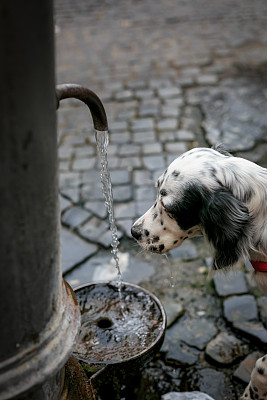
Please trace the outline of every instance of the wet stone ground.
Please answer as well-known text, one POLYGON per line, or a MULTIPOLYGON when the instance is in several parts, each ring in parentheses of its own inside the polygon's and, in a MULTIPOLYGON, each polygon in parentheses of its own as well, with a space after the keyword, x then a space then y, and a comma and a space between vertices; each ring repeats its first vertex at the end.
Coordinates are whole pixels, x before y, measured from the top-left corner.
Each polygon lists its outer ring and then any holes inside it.
MULTIPOLYGON (((167 315, 168 327, 162 348, 153 361, 146 366, 141 374, 137 371, 137 378, 128 385, 120 387, 118 399, 165 399, 164 394, 171 392, 198 391, 206 393, 216 400, 231 399, 238 399, 249 380, 249 374, 257 358, 267 352, 267 298, 251 283, 250 266, 240 265, 240 269, 225 275, 209 276, 210 252, 202 237, 185 242, 184 247, 170 252, 168 258, 140 252, 132 243, 122 239, 120 258, 124 281, 136 282, 156 295, 162 303, 167 315)), ((79 283, 115 278, 115 273, 109 251, 101 250, 98 256, 91 257, 86 263, 66 275, 66 279, 74 286, 79 283)))
MULTIPOLYGON (((227 275, 210 275, 211 252, 202 237, 187 241, 178 249, 173 250, 167 258, 143 252, 130 237, 130 228, 133 222, 154 203, 155 195, 154 182, 172 160, 185 151, 197 146, 209 146, 222 141, 234 155, 246 158, 267 167, 267 5, 264 0, 218 1, 201 0, 190 2, 179 0, 157 1, 112 1, 55 0, 56 42, 56 71, 58 83, 70 82, 84 85, 95 91, 101 97, 107 112, 110 134, 108 156, 114 195, 116 217, 120 242, 120 265, 124 281, 136 283, 148 289, 158 297, 164 305, 168 319, 168 327, 162 348, 154 360, 128 385, 118 383, 116 398, 128 400, 211 400, 237 400, 243 392, 256 359, 267 352, 267 299, 250 280, 249 265, 240 265, 238 270, 227 275), (209 397, 197 393, 194 398, 179 394, 186 391, 206 392, 209 397)), ((64 277, 74 288, 86 282, 117 279, 110 252, 110 236, 100 183, 100 169, 91 117, 84 105, 77 101, 63 100, 58 111, 58 131, 59 179, 62 231, 62 263, 64 277)))

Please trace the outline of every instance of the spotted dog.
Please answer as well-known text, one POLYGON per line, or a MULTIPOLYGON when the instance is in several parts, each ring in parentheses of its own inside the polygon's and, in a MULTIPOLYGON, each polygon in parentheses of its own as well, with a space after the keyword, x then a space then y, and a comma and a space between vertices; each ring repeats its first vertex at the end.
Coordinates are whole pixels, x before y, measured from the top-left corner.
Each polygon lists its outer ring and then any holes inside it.
MULTIPOLYGON (((183 154, 172 162, 157 182, 157 197, 153 206, 132 225, 132 235, 144 249, 154 253, 162 254, 181 245, 188 238, 203 235, 210 244, 213 251, 213 257, 212 270, 228 270, 247 256, 254 267, 254 279, 267 296, 267 223, 267 170, 243 158, 234 157, 220 145, 213 148, 195 148, 183 154)), ((259 374, 261 370, 257 369, 253 371, 251 385, 246 391, 244 399, 267 399, 267 390, 261 389, 267 382, 267 376, 259 374)))

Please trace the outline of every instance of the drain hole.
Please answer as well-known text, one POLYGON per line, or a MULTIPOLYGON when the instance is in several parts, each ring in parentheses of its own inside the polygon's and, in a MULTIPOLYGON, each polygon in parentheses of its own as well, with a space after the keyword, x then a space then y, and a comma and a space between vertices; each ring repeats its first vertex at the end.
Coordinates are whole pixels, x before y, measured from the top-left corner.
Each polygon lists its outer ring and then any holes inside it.
POLYGON ((102 329, 106 329, 110 328, 113 324, 113 323, 110 319, 106 318, 102 318, 97 321, 97 323, 98 327, 102 329))

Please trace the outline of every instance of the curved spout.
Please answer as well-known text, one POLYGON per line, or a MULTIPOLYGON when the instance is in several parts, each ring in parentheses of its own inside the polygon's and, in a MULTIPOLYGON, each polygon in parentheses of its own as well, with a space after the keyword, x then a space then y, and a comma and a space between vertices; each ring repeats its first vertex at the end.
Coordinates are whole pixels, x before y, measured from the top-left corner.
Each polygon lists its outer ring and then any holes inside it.
POLYGON ((56 86, 56 90, 57 102, 58 102, 57 107, 58 109, 60 100, 68 98, 75 98, 84 102, 89 108, 92 116, 95 129, 99 131, 108 131, 108 126, 106 114, 103 104, 99 98, 94 92, 87 88, 76 84, 61 84, 56 86))

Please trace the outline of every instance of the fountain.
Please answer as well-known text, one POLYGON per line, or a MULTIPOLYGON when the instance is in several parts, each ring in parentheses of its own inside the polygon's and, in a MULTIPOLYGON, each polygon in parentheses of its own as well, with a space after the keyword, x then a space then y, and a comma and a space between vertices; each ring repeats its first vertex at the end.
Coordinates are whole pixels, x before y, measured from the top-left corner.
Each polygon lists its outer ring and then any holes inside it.
MULTIPOLYGON (((56 114, 56 102, 68 97, 75 97, 85 102, 89 107, 92 114, 95 128, 100 132, 107 131, 107 122, 104 108, 97 96, 89 90, 76 85, 59 85, 55 91, 54 56, 54 26, 52 1, 42 0, 35 2, 17 2, 15 7, 10 1, 3 0, 0 18, 2 35, 0 41, 4 56, 0 68, 1 93, 0 100, 2 115, 0 123, 0 168, 1 172, 0 221, 0 256, 1 260, 0 299, 0 314, 2 322, 0 333, 0 400, 16 399, 23 400, 59 400, 94 399, 88 380, 79 369, 80 364, 73 359, 72 354, 76 337, 80 327, 80 313, 77 299, 71 288, 62 278, 60 247, 60 221, 58 191, 56 114)), ((107 333, 108 328, 107 324, 113 325, 113 319, 107 317, 98 319, 97 326, 107 333)), ((137 356, 131 355, 130 359, 134 360, 137 356)), ((92 362, 88 359, 87 367, 92 362)), ((122 361, 116 360, 117 366, 122 361)), ((77 291, 78 298, 81 292, 77 291)))
POLYGON ((74 356, 79 360, 90 379, 90 385, 94 392, 100 394, 101 399, 109 398, 116 399, 116 389, 113 383, 119 381, 120 385, 128 381, 157 353, 163 342, 166 326, 166 318, 164 310, 158 299, 151 293, 136 285, 122 281, 119 265, 118 252, 118 241, 114 215, 112 189, 107 160, 108 132, 107 120, 104 108, 100 100, 95 93, 86 88, 73 84, 58 85, 56 90, 58 102, 63 99, 73 97, 82 101, 88 106, 91 112, 96 132, 96 140, 101 162, 101 179, 104 197, 109 216, 111 235, 111 248, 118 274, 117 282, 106 282, 88 283, 75 289, 81 313, 81 327, 74 352, 74 356))

